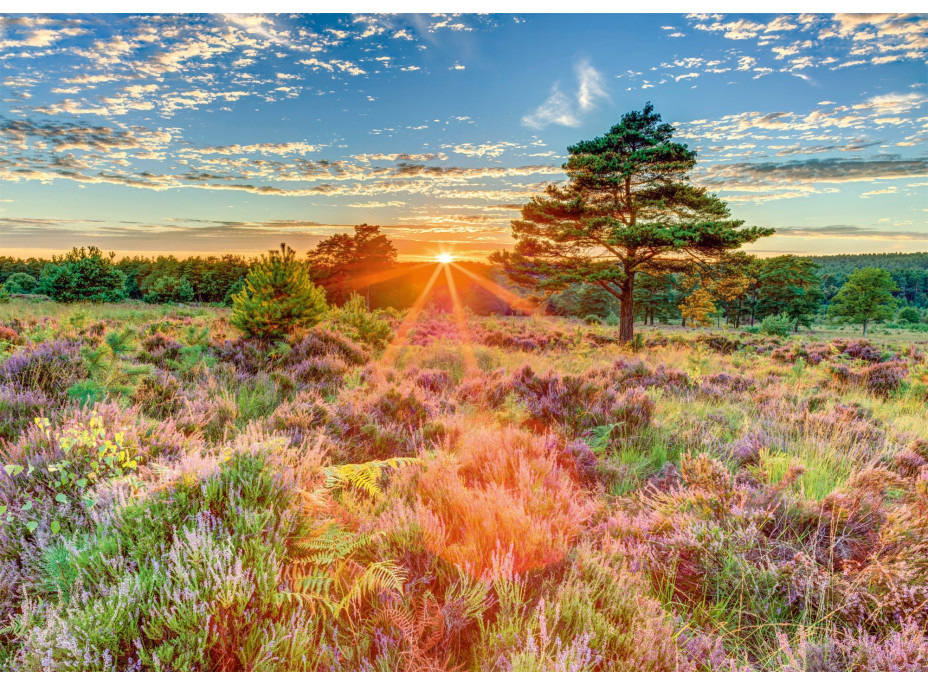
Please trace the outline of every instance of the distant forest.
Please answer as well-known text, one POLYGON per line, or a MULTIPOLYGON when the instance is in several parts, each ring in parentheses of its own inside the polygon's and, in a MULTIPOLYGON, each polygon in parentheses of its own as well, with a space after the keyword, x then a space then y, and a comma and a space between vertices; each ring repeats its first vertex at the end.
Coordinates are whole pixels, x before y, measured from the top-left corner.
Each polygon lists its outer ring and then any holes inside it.
MULTIPOLYGON (((230 296, 239 288, 253 261, 236 255, 227 255, 220 257, 125 257, 113 260, 113 264, 126 275, 125 297, 158 303, 159 280, 182 280, 189 284, 189 302, 228 304, 230 296)), ((824 309, 852 272, 865 267, 878 267, 888 271, 899 288, 895 295, 900 303, 928 309, 928 252, 915 253, 881 253, 809 257, 817 266, 816 275, 820 278, 824 309)), ((372 308, 409 308, 422 291, 433 271, 435 262, 421 262, 422 269, 403 270, 401 275, 372 284, 365 294, 372 308)), ((602 317, 618 310, 618 302, 600 289, 587 286, 574 286, 548 300, 547 308, 550 313, 574 316, 596 315, 602 317)), ((640 318, 665 320, 679 318, 677 304, 681 297, 680 286, 675 279, 660 283, 652 283, 643 278, 636 292, 636 312, 640 318)), ((466 274, 455 269, 455 281, 462 303, 477 314, 512 313, 510 306, 466 274)), ((0 284, 15 274, 27 274, 38 281, 44 267, 52 260, 35 258, 22 259, 0 256, 0 284)), ((478 262, 456 262, 478 276, 519 293, 492 265, 478 262)), ((445 278, 440 275, 429 298, 434 307, 451 309, 451 298, 445 278)), ((405 267, 417 263, 400 263, 405 267)))

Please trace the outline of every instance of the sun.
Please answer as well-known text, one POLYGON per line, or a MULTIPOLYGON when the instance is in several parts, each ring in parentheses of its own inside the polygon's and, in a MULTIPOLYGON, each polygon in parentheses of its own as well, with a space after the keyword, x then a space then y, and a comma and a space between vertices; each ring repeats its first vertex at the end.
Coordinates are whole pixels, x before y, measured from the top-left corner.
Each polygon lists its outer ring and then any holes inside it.
POLYGON ((454 256, 448 253, 439 253, 435 258, 437 262, 445 264, 451 263, 454 259, 454 256))

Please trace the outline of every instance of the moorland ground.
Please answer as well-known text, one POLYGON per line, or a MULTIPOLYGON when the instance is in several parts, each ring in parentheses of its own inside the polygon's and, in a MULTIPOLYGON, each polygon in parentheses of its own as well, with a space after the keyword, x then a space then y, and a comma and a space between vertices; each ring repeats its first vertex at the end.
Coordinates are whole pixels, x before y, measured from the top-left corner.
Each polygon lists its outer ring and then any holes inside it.
POLYGON ((616 327, 555 317, 466 317, 427 311, 391 342, 401 316, 381 315, 388 330, 337 317, 268 347, 239 338, 222 307, 68 305, 15 299, 0 306, 0 647, 0 667, 9 670, 297 670, 548 669, 669 670, 790 669, 928 669, 928 341, 924 333, 878 332, 861 341, 852 330, 821 330, 784 339, 709 328, 643 327, 634 345, 619 344, 616 327))

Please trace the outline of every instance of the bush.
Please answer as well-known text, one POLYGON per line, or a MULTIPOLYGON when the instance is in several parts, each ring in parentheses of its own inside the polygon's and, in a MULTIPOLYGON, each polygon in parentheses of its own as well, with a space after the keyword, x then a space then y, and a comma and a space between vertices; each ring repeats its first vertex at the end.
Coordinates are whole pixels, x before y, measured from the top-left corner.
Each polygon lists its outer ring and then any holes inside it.
POLYGON ((763 319, 759 328, 760 332, 767 335, 784 337, 788 336, 794 324, 784 312, 778 315, 771 315, 763 319))
POLYGON ((5 290, 11 294, 22 294, 31 293, 35 290, 37 283, 37 279, 28 273, 20 272, 11 275, 4 284, 5 290))
POLYGON ((901 308, 897 315, 897 321, 906 324, 916 324, 920 323, 921 317, 918 309, 914 307, 909 306, 901 308))
POLYGON ((279 340, 299 328, 310 327, 319 322, 327 310, 324 291, 312 283, 305 265, 296 260, 294 251, 282 243, 280 251, 272 250, 253 266, 246 277, 243 289, 232 297, 233 313, 230 322, 248 337, 266 341, 279 340))
POLYGON ((54 301, 67 303, 80 301, 99 302, 114 302, 124 299, 125 293, 126 275, 114 265, 112 254, 105 258, 99 248, 94 247, 86 248, 74 248, 64 256, 56 256, 42 270, 37 289, 40 294, 49 295, 54 301))
POLYGON ((333 309, 330 314, 331 319, 336 328, 353 340, 370 346, 375 349, 384 349, 394 334, 390 323, 378 312, 369 312, 365 299, 355 293, 342 307, 333 309))
POLYGON ((143 300, 148 303, 186 303, 194 300, 194 292, 192 287, 185 277, 162 276, 156 280, 143 297, 143 300))

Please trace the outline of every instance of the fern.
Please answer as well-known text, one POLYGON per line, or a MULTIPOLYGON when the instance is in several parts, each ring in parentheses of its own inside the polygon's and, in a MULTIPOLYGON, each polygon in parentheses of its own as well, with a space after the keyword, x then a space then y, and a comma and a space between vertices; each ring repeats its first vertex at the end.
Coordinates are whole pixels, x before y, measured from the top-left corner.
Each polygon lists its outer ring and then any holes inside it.
POLYGON ((368 565, 357 578, 351 588, 342 599, 337 608, 339 613, 343 611, 353 603, 368 595, 373 595, 390 590, 400 594, 406 581, 406 575, 404 570, 391 560, 382 560, 368 565))
POLYGON ((358 489, 374 498, 383 494, 378 484, 385 468, 397 468, 405 465, 422 463, 418 458, 399 457, 381 460, 332 466, 325 468, 326 488, 333 490, 350 486, 358 489))
POLYGON ((377 561, 364 566, 352 559, 374 541, 378 534, 360 534, 344 530, 338 524, 330 524, 324 528, 316 530, 312 535, 293 544, 291 555, 294 562, 283 569, 282 582, 286 589, 278 592, 276 598, 278 606, 293 605, 314 611, 320 606, 332 615, 339 615, 354 603, 370 595, 388 591, 401 593, 407 578, 403 569, 390 560, 377 561), (340 600, 333 599, 336 581, 341 578, 353 579, 340 600))

